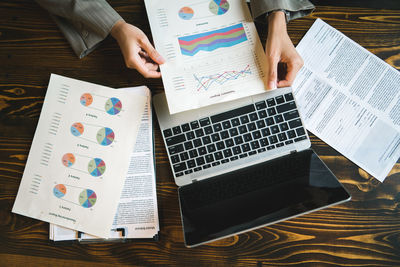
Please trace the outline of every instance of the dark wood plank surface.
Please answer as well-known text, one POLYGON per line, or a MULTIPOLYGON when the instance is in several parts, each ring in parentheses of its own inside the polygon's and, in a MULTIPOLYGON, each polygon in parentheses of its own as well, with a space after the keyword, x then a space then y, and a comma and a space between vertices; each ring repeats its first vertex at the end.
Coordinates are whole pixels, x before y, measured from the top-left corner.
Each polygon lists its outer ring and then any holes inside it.
MULTIPOLYGON (((184 247, 178 207, 177 191, 170 171, 158 126, 155 126, 157 168, 157 184, 161 232, 159 242, 150 242, 56 245, 48 241, 48 224, 43 222, 10 213, 14 202, 44 98, 50 73, 55 73, 112 87, 136 86, 146 84, 156 93, 162 90, 161 80, 145 80, 136 71, 126 69, 117 45, 112 38, 106 39, 102 45, 86 58, 79 61, 47 13, 34 2, 26 0, 0 1, 0 266, 93 266, 163 265, 196 266, 206 265, 223 266, 289 266, 293 265, 318 266, 400 266, 400 164, 396 165, 384 183, 379 182, 328 146, 317 138, 312 136, 313 147, 352 195, 352 201, 267 227, 191 249, 184 247)), ((400 70, 400 10, 362 8, 333 6, 318 6, 312 15, 289 23, 288 30, 293 41, 296 45, 316 18, 321 18, 396 68, 400 70)), ((127 21, 141 27, 150 37, 150 32, 143 2, 138 0, 118 0, 109 2, 127 21)), ((258 24, 257 28, 264 43, 266 35, 265 25, 258 24)))

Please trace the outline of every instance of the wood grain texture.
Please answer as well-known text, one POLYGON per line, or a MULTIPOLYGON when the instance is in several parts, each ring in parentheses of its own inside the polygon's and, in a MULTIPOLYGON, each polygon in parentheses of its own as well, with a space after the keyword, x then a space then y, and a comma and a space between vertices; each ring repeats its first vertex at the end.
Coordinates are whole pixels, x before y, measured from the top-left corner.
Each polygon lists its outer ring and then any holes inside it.
MULTIPOLYGON (((15 198, 45 95, 50 73, 55 73, 112 87, 136 86, 146 84, 156 93, 162 90, 161 80, 146 80, 133 70, 126 69, 117 45, 111 38, 106 39, 102 45, 86 58, 79 60, 46 12, 31 0, 0 1, 0 266, 78 266, 87 265, 110 266, 140 266, 159 265, 182 266, 290 266, 294 265, 313 266, 400 266, 400 164, 396 165, 384 183, 379 182, 314 136, 311 136, 313 147, 352 195, 352 201, 267 227, 191 249, 184 248, 178 203, 177 192, 168 163, 159 128, 155 125, 157 184, 161 233, 159 242, 146 242, 58 245, 48 241, 48 224, 43 222, 10 213, 15 198)), ((316 18, 321 18, 400 71, 400 10, 318 6, 312 15, 289 23, 288 32, 296 45, 316 18)), ((150 31, 143 2, 138 0, 110 0, 112 6, 128 21, 143 29, 150 37, 150 31)), ((264 43, 266 36, 266 25, 256 24, 264 43)))

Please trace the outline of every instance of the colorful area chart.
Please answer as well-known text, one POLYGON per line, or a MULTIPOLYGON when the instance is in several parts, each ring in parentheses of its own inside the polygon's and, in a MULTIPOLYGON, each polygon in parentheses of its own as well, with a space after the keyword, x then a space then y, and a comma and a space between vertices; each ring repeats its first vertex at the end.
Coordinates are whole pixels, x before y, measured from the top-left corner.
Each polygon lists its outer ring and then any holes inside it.
POLYGON ((80 103, 84 106, 90 106, 92 104, 93 100, 93 98, 91 94, 87 93, 86 93, 82 95, 80 99, 80 103))
POLYGON ((209 8, 210 12, 216 15, 222 15, 226 13, 229 9, 229 4, 227 0, 212 0, 209 5, 209 8))
POLYGON ((53 189, 53 194, 58 198, 63 198, 66 193, 66 189, 65 185, 61 184, 57 184, 53 189))
POLYGON ((114 141, 115 135, 112 129, 105 127, 103 128, 102 128, 97 132, 97 136, 96 137, 99 144, 105 146, 109 145, 114 141))
POLYGON ((62 164, 67 167, 71 167, 75 162, 75 156, 71 153, 66 153, 62 158, 62 164))
POLYGON ((74 123, 71 127, 71 132, 74 136, 78 136, 77 137, 82 135, 84 131, 84 127, 82 123, 74 123))
POLYGON ((122 104, 120 100, 117 98, 113 98, 115 97, 111 98, 106 101, 105 108, 106 112, 111 115, 115 115, 119 113, 120 112, 122 108, 122 104))
POLYGON ((79 196, 79 202, 81 206, 85 208, 89 208, 95 205, 97 198, 97 197, 94 191, 90 189, 86 189, 82 191, 79 196))
POLYGON ((98 158, 95 158, 91 160, 88 165, 88 170, 91 175, 95 177, 98 177, 104 174, 106 167, 105 163, 102 159, 98 158))
POLYGON ((247 40, 247 37, 242 23, 240 23, 235 25, 217 30, 178 38, 178 40, 182 54, 188 56, 193 56, 201 50, 210 52, 215 50, 219 48, 228 47, 234 46, 247 40))
POLYGON ((185 20, 189 20, 194 16, 194 12, 192 8, 188 7, 183 7, 179 10, 178 14, 181 19, 185 20))

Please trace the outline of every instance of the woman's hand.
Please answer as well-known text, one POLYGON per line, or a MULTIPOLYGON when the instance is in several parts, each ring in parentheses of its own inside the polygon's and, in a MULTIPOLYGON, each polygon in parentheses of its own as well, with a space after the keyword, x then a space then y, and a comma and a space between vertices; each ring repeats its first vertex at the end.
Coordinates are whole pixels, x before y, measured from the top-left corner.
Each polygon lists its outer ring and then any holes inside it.
POLYGON ((286 20, 284 12, 280 11, 276 11, 268 16, 268 35, 266 43, 267 69, 266 72, 268 89, 274 89, 278 87, 284 87, 291 86, 295 78, 297 73, 303 65, 303 60, 297 52, 287 33, 286 24, 286 20), (278 73, 278 63, 283 63, 287 73, 278 73), (278 77, 282 79, 278 81, 278 77))
POLYGON ((117 40, 124 58, 126 66, 129 68, 135 69, 146 78, 160 78, 161 74, 158 69, 160 64, 163 64, 165 61, 159 53, 157 52, 149 41, 146 35, 138 28, 123 21, 118 21, 113 27, 110 34, 117 40))

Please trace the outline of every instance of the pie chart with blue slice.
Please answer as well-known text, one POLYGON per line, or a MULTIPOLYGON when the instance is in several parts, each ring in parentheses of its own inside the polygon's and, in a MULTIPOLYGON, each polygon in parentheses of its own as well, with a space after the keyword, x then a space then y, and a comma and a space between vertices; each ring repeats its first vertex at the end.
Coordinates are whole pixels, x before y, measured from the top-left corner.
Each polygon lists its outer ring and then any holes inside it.
POLYGON ((61 184, 57 184, 53 189, 53 193, 57 198, 61 198, 65 196, 67 190, 66 189, 65 185, 61 184))
POLYGON ((122 109, 122 105, 121 101, 117 98, 113 97, 114 98, 111 98, 106 101, 105 108, 106 112, 111 115, 115 115, 119 113, 122 109))
POLYGON ((194 16, 194 12, 192 8, 188 7, 183 7, 179 10, 178 14, 181 19, 185 20, 189 20, 194 16))
POLYGON ((111 144, 114 141, 115 135, 113 130, 107 127, 103 127, 105 128, 101 128, 97 133, 97 137, 96 135, 97 140, 100 145, 107 146, 111 144))
POLYGON ((71 153, 66 153, 62 158, 62 164, 67 167, 71 167, 75 162, 75 156, 71 153))
POLYGON ((79 195, 79 203, 82 207, 87 208, 94 206, 97 200, 97 198, 96 194, 93 190, 89 189, 84 189, 79 195))
POLYGON ((77 122, 77 123, 72 124, 71 128, 70 129, 70 130, 73 135, 78 137, 82 135, 84 131, 84 127, 82 123, 77 122))
POLYGON ((226 13, 229 9, 229 2, 226 0, 212 0, 209 4, 209 8, 210 12, 216 15, 222 15, 226 13))
POLYGON ((84 106, 86 106, 86 107, 91 105, 93 101, 93 99, 92 95, 88 93, 84 93, 81 97, 80 99, 80 103, 84 106))
POLYGON ((103 175, 106 169, 106 165, 104 161, 102 159, 98 158, 95 158, 91 160, 88 165, 88 170, 91 175, 95 177, 99 177, 99 176, 103 175))

